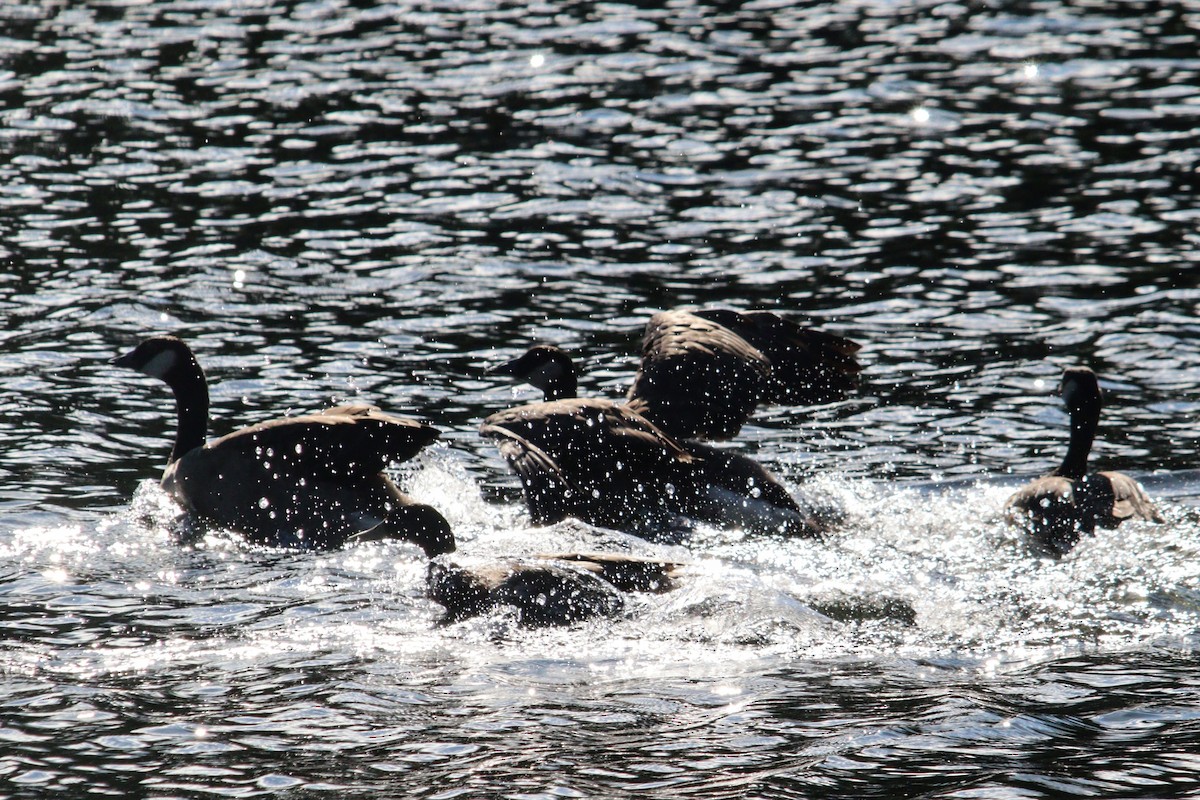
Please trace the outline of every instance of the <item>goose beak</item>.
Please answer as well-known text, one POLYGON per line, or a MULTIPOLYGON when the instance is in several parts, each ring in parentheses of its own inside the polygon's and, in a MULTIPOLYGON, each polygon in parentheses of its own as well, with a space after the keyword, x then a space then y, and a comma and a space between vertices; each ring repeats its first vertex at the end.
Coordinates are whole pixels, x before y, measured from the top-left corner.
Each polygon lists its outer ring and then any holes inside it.
POLYGON ((491 366, 485 369, 485 374, 492 375, 500 375, 513 376, 517 375, 518 367, 518 363, 521 359, 519 358, 491 366))

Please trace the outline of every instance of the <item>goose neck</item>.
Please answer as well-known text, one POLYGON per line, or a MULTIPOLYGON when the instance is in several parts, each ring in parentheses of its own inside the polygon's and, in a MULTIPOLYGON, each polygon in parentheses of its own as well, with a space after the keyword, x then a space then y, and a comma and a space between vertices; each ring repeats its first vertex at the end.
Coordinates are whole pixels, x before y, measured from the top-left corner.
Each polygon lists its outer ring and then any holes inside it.
POLYGON ((1098 407, 1084 407, 1070 410, 1070 438, 1067 452, 1062 463, 1057 472, 1061 476, 1076 479, 1082 478, 1086 474, 1087 462, 1094 440, 1098 425, 1099 411, 1098 407))
POLYGON ((203 372, 193 358, 190 365, 182 365, 166 379, 172 390, 176 401, 177 423, 176 436, 169 463, 174 463, 186 453, 203 445, 205 441, 209 409, 209 396, 206 381, 203 372))

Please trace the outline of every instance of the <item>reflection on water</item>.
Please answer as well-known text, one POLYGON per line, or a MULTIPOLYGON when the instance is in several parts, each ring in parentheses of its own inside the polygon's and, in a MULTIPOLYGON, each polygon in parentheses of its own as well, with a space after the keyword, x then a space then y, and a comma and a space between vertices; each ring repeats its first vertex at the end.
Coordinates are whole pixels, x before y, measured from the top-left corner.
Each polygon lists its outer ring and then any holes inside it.
POLYGON ((38 0, 0 6, 0 462, 0 682, 4 687, 0 793, 34 796, 68 789, 158 796, 265 795, 315 787, 353 795, 802 797, 1181 794, 1196 790, 1197 499, 1195 418, 1200 411, 1200 276, 1196 262, 1197 10, 1187 2, 1002 5, 936 2, 589 4, 213 2, 72 3, 38 0), (848 522, 825 543, 762 541, 700 531, 687 547, 661 547, 579 525, 527 529, 512 475, 474 430, 485 414, 527 396, 485 378, 482 369, 541 340, 565 345, 586 362, 585 393, 618 398, 632 379, 640 327, 655 309, 701 303, 791 309, 865 344, 863 392, 819 409, 776 409, 742 434, 741 445, 799 488, 846 504, 848 522), (401 480, 446 513, 472 559, 585 546, 689 559, 688 580, 677 593, 631 598, 625 618, 566 630, 523 632, 504 613, 442 628, 422 588, 424 564, 404 545, 371 545, 328 555, 262 552, 219 537, 187 545, 171 535, 172 508, 151 484, 170 448, 171 408, 159 390, 106 364, 149 331, 177 331, 193 344, 213 383, 214 432, 355 397, 438 424, 446 442, 401 480), (1131 525, 1088 541, 1061 562, 1034 558, 997 514, 1009 489, 1062 457, 1067 421, 1053 388, 1063 365, 1095 367, 1108 395, 1094 461, 1138 476, 1167 509, 1166 526, 1131 525))
MULTIPOLYGON (((1147 778, 1167 786, 1194 786, 1196 663, 1187 646, 1196 625, 1196 525, 1191 509, 1173 507, 1166 527, 1130 526, 1087 543, 1063 562, 1034 559, 995 518, 1005 487, 895 491, 839 478, 822 483, 850 506, 850 523, 826 542, 730 540, 723 535, 669 552, 692 561, 677 592, 632 597, 624 618, 546 631, 521 630, 503 613, 440 628, 437 609, 422 596, 423 564, 402 544, 367 545, 332 554, 258 552, 220 537, 182 548, 167 532, 171 509, 152 482, 143 483, 130 509, 103 516, 90 530, 75 526, 17 530, 5 545, 7 738, 11 774, 45 788, 85 785, 121 792, 238 793, 330 784, 358 794, 390 790, 432 795, 465 778, 480 795, 507 792, 515 781, 532 792, 694 794, 707 797, 843 795, 885 796, 910 786, 930 795, 979 783, 1054 795, 1064 785, 1133 793, 1147 778), (815 608, 886 597, 912 608, 913 614, 824 616, 815 608)), ((653 548, 636 539, 572 524, 534 531, 474 500, 456 511, 464 549, 479 560, 550 547, 653 548)), ((470 477, 436 458, 409 481, 470 496, 470 477)))

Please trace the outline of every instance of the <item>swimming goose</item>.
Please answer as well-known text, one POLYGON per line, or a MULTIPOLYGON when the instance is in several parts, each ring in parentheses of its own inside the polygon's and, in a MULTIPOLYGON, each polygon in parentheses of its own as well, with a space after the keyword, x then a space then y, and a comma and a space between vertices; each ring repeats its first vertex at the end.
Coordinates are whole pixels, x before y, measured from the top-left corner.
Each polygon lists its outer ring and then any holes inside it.
POLYGON ((682 439, 724 440, 734 438, 760 404, 812 405, 839 399, 856 387, 860 367, 854 355, 862 348, 850 340, 805 326, 771 312, 740 312, 728 309, 706 309, 695 311, 672 310, 654 314, 644 330, 641 365, 628 394, 628 405, 670 435, 682 439))
POLYGON ((415 542, 430 557, 455 550, 453 534, 441 513, 404 495, 382 471, 390 462, 408 460, 440 435, 436 428, 394 416, 367 405, 345 405, 315 414, 277 419, 250 426, 205 444, 210 399, 205 376, 190 347, 174 336, 154 336, 111 362, 166 382, 175 396, 178 420, 175 442, 160 485, 188 512, 202 522, 237 531, 254 541, 269 545, 319 549, 337 547, 350 542, 394 538, 415 542))
POLYGON ((615 616, 624 610, 624 592, 662 593, 674 589, 681 564, 623 554, 572 553, 537 555, 530 559, 511 559, 482 566, 465 566, 441 559, 432 560, 428 566, 427 583, 429 597, 447 608, 442 622, 455 622, 505 606, 513 608, 520 624, 528 626, 567 625, 593 618, 615 616))
POLYGON ((1163 517, 1139 484, 1125 474, 1108 471, 1088 474, 1087 461, 1098 425, 1102 403, 1102 394, 1096 375, 1089 368, 1077 367, 1065 369, 1060 386, 1060 392, 1070 416, 1070 439, 1065 457, 1057 468, 1021 488, 1008 499, 1005 506, 1006 519, 1012 524, 1025 528, 1040 548, 1062 555, 1072 548, 1083 534, 1093 534, 1096 525, 1112 530, 1127 518, 1162 523, 1163 517))
POLYGON ((488 370, 492 373, 511 375, 542 390, 546 400, 499 412, 484 419, 481 434, 498 442, 502 454, 521 479, 525 500, 534 524, 549 524, 570 516, 598 525, 643 535, 657 535, 693 520, 754 531, 813 536, 825 527, 815 514, 802 508, 767 470, 750 458, 684 438, 728 438, 736 434, 757 405, 773 402, 822 402, 838 397, 854 385, 858 367, 854 354, 860 347, 846 339, 803 327, 767 311, 748 314, 722 309, 697 312, 670 311, 657 314, 648 323, 643 345, 643 362, 626 403, 577 398, 577 369, 568 354, 551 345, 537 345, 518 358, 488 370))

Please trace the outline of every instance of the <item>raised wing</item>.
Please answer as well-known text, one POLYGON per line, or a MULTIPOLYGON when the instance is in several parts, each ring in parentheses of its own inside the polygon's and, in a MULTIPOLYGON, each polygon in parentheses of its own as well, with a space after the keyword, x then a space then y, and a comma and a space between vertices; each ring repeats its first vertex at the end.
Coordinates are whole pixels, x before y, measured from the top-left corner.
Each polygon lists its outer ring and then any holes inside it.
POLYGON ((861 367, 855 357, 862 346, 850 340, 815 328, 801 326, 795 322, 771 312, 739 312, 727 309, 698 310, 695 315, 725 327, 759 350, 769 360, 771 371, 767 403, 806 405, 834 401, 856 388, 861 367))
POLYGON ((655 314, 647 325, 643 339, 642 363, 629 394, 629 405, 668 433, 679 438, 726 439, 734 437, 760 404, 810 404, 838 399, 856 385, 859 367, 855 354, 861 347, 850 340, 800 325, 770 312, 744 313, 726 309, 713 309, 694 312, 670 311, 655 314))
POLYGON ((691 463, 692 458, 679 444, 630 409, 605 400, 570 399, 524 405, 488 416, 481 425, 481 434, 497 441, 505 458, 521 479, 528 508, 535 523, 546 524, 572 515, 596 524, 618 527, 654 522, 637 517, 649 508, 655 513, 669 513, 671 504, 663 499, 682 494, 685 480, 680 468, 691 463))
POLYGON ((409 460, 441 435, 437 429, 419 422, 385 413, 371 405, 348 405, 329 409, 321 413, 276 419, 242 429, 208 444, 205 449, 254 459, 275 466, 264 467, 278 474, 308 475, 333 478, 374 474, 383 471, 389 463, 409 460))

